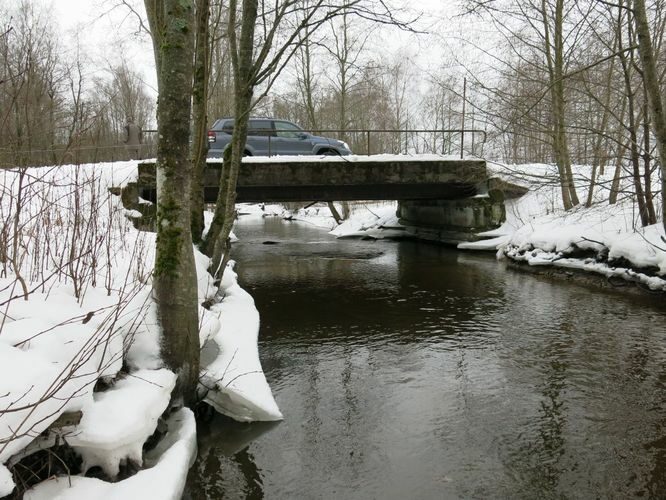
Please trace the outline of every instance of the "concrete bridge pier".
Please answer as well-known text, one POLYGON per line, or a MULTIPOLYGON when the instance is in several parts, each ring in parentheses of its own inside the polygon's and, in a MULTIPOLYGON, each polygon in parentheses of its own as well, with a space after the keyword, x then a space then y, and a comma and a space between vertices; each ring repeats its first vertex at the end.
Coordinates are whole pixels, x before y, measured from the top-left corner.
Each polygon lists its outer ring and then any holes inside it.
POLYGON ((505 200, 521 197, 527 192, 527 188, 506 182, 498 178, 491 178, 475 186, 478 194, 470 197, 445 200, 407 200, 399 201, 397 213, 400 223, 407 227, 407 232, 416 238, 450 244, 455 244, 483 239, 477 234, 499 228, 506 219, 505 200))
POLYGON ((480 239, 478 233, 498 228, 505 220, 505 209, 503 197, 499 191, 499 195, 489 196, 479 195, 474 197, 455 200, 426 200, 400 201, 398 205, 398 215, 400 223, 407 227, 407 232, 417 238, 451 244, 480 239))

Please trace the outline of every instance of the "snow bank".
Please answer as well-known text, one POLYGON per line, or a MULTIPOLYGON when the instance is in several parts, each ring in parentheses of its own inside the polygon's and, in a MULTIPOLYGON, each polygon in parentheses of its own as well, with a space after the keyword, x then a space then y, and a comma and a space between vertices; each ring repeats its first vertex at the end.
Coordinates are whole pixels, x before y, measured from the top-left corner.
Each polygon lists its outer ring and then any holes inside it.
POLYGON ((369 237, 378 239, 400 237, 405 235, 404 228, 398 221, 396 202, 377 202, 371 203, 356 204, 352 205, 353 209, 350 217, 330 232, 339 238, 348 237, 369 237))
POLYGON ((224 280, 221 287, 224 292, 224 298, 221 303, 212 306, 210 310, 219 316, 223 326, 212 339, 219 349, 219 355, 208 366, 202 367, 201 383, 205 396, 205 401, 212 405, 217 411, 240 421, 268 421, 281 420, 283 417, 274 399, 260 364, 258 349, 259 315, 251 296, 238 285, 237 276, 233 270, 233 262, 224 272, 224 280))
POLYGON ((78 476, 52 478, 41 483, 25 494, 25 500, 80 500, 87 499, 122 500, 179 500, 184 489, 188 471, 196 456, 196 424, 193 413, 185 407, 171 416, 167 422, 169 431, 154 451, 146 456, 147 468, 124 480, 116 483, 110 483, 97 479, 78 476))
POLYGON ((0 464, 0 497, 8 496, 12 492, 14 488, 14 484, 12 476, 10 471, 5 466, 0 464))
MULTIPOLYGON (((112 300, 103 294, 90 293, 82 305, 87 306, 83 311, 75 298, 62 289, 54 289, 51 294, 33 294, 29 301, 12 300, 0 337, 0 409, 0 459, 0 463, 6 462, 9 457, 23 448, 64 412, 80 410, 91 401, 93 386, 99 377, 113 378, 120 369, 125 340, 131 331, 113 308, 116 298, 112 300), (89 310, 98 312, 86 320, 89 310)), ((0 293, 0 302, 6 296, 0 293)))
POLYGON ((666 291, 666 246, 661 239, 664 235, 662 224, 649 226, 633 233, 601 232, 596 224, 551 227, 550 223, 544 222, 534 228, 521 228, 501 250, 501 254, 513 260, 535 266, 551 265, 558 267, 581 270, 600 274, 609 278, 618 278, 638 283, 654 291, 666 291), (577 249, 587 250, 593 256, 579 259, 575 255, 577 249), (641 271, 644 269, 654 269, 654 274, 641 271))
MULTIPOLYGON (((578 206, 566 212, 562 207, 561 194, 557 180, 557 168, 553 165, 504 165, 494 164, 488 168, 505 180, 529 186, 530 192, 521 198, 507 202, 507 221, 501 228, 481 236, 495 236, 491 240, 460 244, 458 248, 471 249, 500 250, 500 255, 535 266, 549 265, 587 271, 640 283, 652 290, 666 290, 666 245, 663 241, 664 233, 662 223, 641 228, 636 209, 631 198, 620 199, 616 204, 607 204, 610 176, 600 176, 591 207, 578 206), (579 257, 581 251, 587 256, 579 257)), ((574 168, 574 179, 581 199, 585 198, 591 167, 579 166, 574 168)), ((658 179, 654 179, 654 193, 658 190, 658 179)), ((624 187, 631 192, 631 186, 624 187)))
MULTIPOLYGON (((164 367, 160 355, 160 333, 152 292, 155 234, 137 232, 128 218, 137 214, 124 210, 120 198, 109 193, 111 187, 122 187, 137 179, 137 161, 103 164, 38 168, 25 171, 5 170, 0 173, 6 195, 0 198, 0 223, 19 217, 21 231, 11 234, 17 245, 8 244, 8 252, 15 252, 8 274, 0 279, 0 451, 0 497, 10 493, 15 488, 6 463, 30 445, 28 452, 50 445, 58 434, 83 457, 84 469, 99 465, 110 477, 117 475, 120 462, 131 461, 151 468, 116 484, 83 477, 50 480, 39 486, 25 498, 179 498, 195 451, 195 428, 193 415, 185 410, 171 420, 173 427, 152 453, 143 457, 143 445, 154 432, 159 418, 167 407, 176 376, 164 367), (32 442, 65 412, 82 411, 81 421, 76 425, 50 431, 44 442, 32 442), (112 386, 104 392, 92 391, 100 377, 112 386), (17 214, 16 194, 20 186, 23 198, 17 214), (124 362, 130 373, 116 380, 124 362), (29 294, 24 301, 24 282, 29 294)), ((226 279, 230 300, 218 311, 199 308, 201 345, 209 339, 219 339, 225 356, 237 359, 230 368, 234 373, 250 373, 231 382, 227 378, 221 382, 238 403, 243 418, 281 418, 259 365, 257 346, 258 315, 251 301, 237 301, 241 311, 234 311, 234 298, 246 295, 232 278, 226 279), (240 324, 250 309, 249 328, 240 324)), ((199 303, 214 298, 218 290, 208 271, 209 259, 195 250, 199 303)))
POLYGON ((160 370, 139 370, 118 381, 107 391, 94 394, 94 399, 83 407, 83 415, 79 424, 66 430, 64 438, 83 458, 83 472, 94 466, 100 466, 109 477, 117 477, 121 461, 129 460, 138 465, 142 465, 142 446, 156 429, 158 419, 167 407, 176 379, 175 373, 165 369, 160 370))

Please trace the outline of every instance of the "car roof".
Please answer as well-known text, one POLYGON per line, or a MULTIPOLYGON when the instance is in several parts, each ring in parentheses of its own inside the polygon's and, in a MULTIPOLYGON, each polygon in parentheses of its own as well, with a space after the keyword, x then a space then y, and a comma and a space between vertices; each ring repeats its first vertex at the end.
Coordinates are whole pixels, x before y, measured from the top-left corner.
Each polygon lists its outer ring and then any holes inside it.
MULTIPOLYGON (((255 116, 251 116, 248 120, 262 120, 281 121, 291 123, 298 126, 297 123, 287 119, 281 118, 269 117, 255 116)), ((234 117, 223 117, 218 119, 213 123, 213 127, 217 126, 221 126, 224 122, 236 120, 234 117)))

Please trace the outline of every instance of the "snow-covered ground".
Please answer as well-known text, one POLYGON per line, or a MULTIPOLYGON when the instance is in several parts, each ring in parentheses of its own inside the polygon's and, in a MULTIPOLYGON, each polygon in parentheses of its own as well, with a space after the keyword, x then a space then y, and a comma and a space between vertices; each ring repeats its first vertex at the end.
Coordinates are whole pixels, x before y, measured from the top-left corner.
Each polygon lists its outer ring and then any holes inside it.
MULTIPOLYGON (((607 203, 612 172, 607 170, 607 176, 599 176, 591 207, 580 205, 568 211, 563 210, 559 185, 543 180, 556 178, 556 168, 551 165, 534 164, 517 166, 493 165, 492 169, 496 175, 512 182, 521 183, 531 189, 524 197, 507 202, 507 222, 500 228, 485 235, 491 240, 459 245, 460 248, 497 250, 499 256, 534 266, 551 266, 586 271, 637 283, 652 291, 666 291, 666 241, 662 222, 645 227, 641 226, 638 212, 629 186, 625 183, 621 186, 624 191, 615 204, 607 203)), ((578 195, 582 201, 586 200, 590 168, 575 167, 574 173, 578 195)), ((655 196, 656 213, 661 213, 660 196, 655 196)), ((659 179, 654 178, 653 193, 659 191, 659 179)))
MULTIPOLYGON (((151 274, 154 256, 154 235, 136 231, 128 218, 138 215, 126 210, 108 188, 125 185, 136 178, 136 162, 101 164, 1 172, 0 213, 2 248, 0 255, 0 497, 11 493, 15 486, 14 466, 21 459, 61 441, 67 443, 83 458, 83 470, 98 466, 111 478, 131 463, 139 472, 122 481, 108 482, 86 476, 52 477, 26 492, 26 499, 136 498, 180 498, 189 467, 196 454, 196 427, 193 414, 185 408, 164 417, 176 375, 164 367, 159 355, 159 334, 155 305, 151 297, 151 274), (166 432, 153 450, 144 453, 144 444, 159 429, 166 432)), ((661 224, 641 229, 631 197, 621 198, 617 204, 608 205, 604 178, 593 207, 562 211, 558 185, 546 182, 554 172, 548 165, 494 166, 494 175, 529 186, 529 194, 507 203, 507 221, 501 228, 483 235, 486 239, 460 248, 494 250, 501 256, 534 265, 551 265, 584 270, 638 282, 651 290, 666 291, 666 245, 661 224)), ((257 348, 259 317, 252 298, 238 286, 232 262, 218 291, 207 272, 208 258, 196 252, 200 302, 224 297, 210 308, 200 307, 201 344, 208 360, 202 365, 201 396, 219 411, 242 421, 282 419, 259 362, 257 348)), ((400 237, 405 234, 396 217, 396 202, 349 204, 350 217, 338 227, 325 203, 292 210, 279 205, 239 205, 239 212, 275 216, 316 225, 339 237, 400 237)), ((583 199, 586 168, 578 169, 579 194, 583 199)))
MULTIPOLYGON (((193 413, 185 408, 164 417, 176 376, 161 362, 156 308, 151 295, 151 274, 154 258, 154 234, 136 231, 128 217, 136 216, 123 208, 119 197, 109 193, 109 188, 122 186, 136 179, 136 162, 31 169, 20 172, 7 169, 1 173, 0 216, 3 249, 0 260, 0 498, 15 489, 16 462, 56 443, 66 442, 82 459, 82 472, 97 466, 111 479, 130 465, 141 470, 124 481, 110 482, 84 476, 52 477, 26 492, 26 499, 152 498, 156 499, 181 498, 188 469, 196 454, 196 427, 193 413), (144 445, 161 425, 167 432, 150 453, 144 453, 144 445)), ((219 291, 207 271, 208 258, 195 252, 200 303, 218 297, 223 299, 208 309, 200 306, 201 344, 215 347, 215 356, 201 369, 209 402, 227 401, 215 408, 241 420, 277 420, 282 418, 262 371, 257 352, 258 314, 251 297, 239 288, 233 270, 228 271, 219 291)))

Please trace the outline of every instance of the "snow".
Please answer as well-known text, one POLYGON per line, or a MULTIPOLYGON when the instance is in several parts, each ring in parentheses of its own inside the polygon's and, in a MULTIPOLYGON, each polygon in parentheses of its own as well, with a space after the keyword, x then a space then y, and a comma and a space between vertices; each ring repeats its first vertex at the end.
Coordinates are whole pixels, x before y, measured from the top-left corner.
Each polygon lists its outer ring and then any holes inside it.
POLYGON ((83 472, 94 466, 100 466, 108 476, 114 477, 118 474, 121 461, 129 460, 142 465, 142 446, 155 430, 158 419, 167 407, 176 379, 175 373, 165 369, 158 370, 138 370, 118 381, 107 391, 94 394, 93 400, 83 407, 83 415, 79 424, 66 430, 63 437, 83 458, 83 472))
MULTIPOLYGON (((458 245, 460 249, 474 249, 499 250, 501 256, 533 265, 546 265, 581 270, 641 283, 652 290, 666 290, 666 243, 662 240, 665 232, 661 223, 641 228, 631 198, 620 199, 613 205, 608 204, 608 191, 604 187, 610 184, 609 179, 600 175, 598 187, 590 207, 579 206, 566 212, 562 207, 559 185, 544 183, 544 179, 553 178, 556 174, 556 167, 551 165, 531 165, 509 166, 495 164, 491 168, 496 175, 506 180, 529 186, 531 192, 517 200, 507 202, 507 221, 500 230, 495 230, 496 239, 458 245), (578 250, 584 250, 596 258, 569 258, 578 250), (615 266, 614 261, 625 259, 630 266, 615 266), (647 268, 654 269, 656 275, 645 274, 642 270, 647 268)), ((590 173, 589 167, 579 165, 574 171, 576 186, 582 200, 586 195, 587 183, 590 173)), ((658 179, 654 179, 654 193, 658 190, 658 179)))
POLYGON ((357 237, 388 238, 404 236, 404 228, 400 225, 396 214, 397 208, 397 203, 393 202, 386 203, 376 203, 372 204, 364 203, 355 207, 350 218, 331 231, 331 234, 340 237, 357 237))
POLYGON ((75 500, 94 499, 117 500, 179 500, 184 489, 188 470, 196 456, 196 424, 193 413, 188 408, 182 408, 168 419, 169 432, 162 440, 155 451, 148 454, 146 462, 149 467, 122 481, 110 483, 97 479, 78 476, 52 478, 41 483, 24 495, 25 500, 75 500))
MULTIPOLYGON (((116 483, 78 476, 50 479, 27 493, 25 498, 180 498, 189 466, 196 455, 196 427, 190 410, 182 410, 171 417, 168 433, 151 453, 143 453, 144 443, 153 433, 168 404, 177 376, 165 367, 160 356, 160 332, 152 289, 155 235, 137 231, 128 218, 141 215, 123 208, 120 197, 109 194, 109 187, 122 187, 137 179, 137 161, 30 169, 22 179, 19 171, 5 169, 0 175, 6 195, 0 198, 0 216, 6 221, 18 216, 21 222, 15 249, 8 244, 8 252, 16 252, 17 270, 11 266, 0 282, 0 497, 9 494, 15 486, 8 466, 14 466, 20 457, 54 444, 57 435, 83 457, 83 470, 99 465, 111 479, 117 475, 121 463, 133 462, 144 467, 138 474, 116 483), (63 413, 81 411, 80 423, 56 429, 48 429, 63 413), (24 201, 17 215, 15 199, 20 182, 24 201), (95 391, 97 379, 104 379, 110 387, 105 391, 95 391), (25 301, 23 283, 29 293, 25 301)), ((236 355, 229 373, 252 373, 223 383, 240 406, 227 405, 227 410, 251 420, 253 414, 268 419, 282 418, 260 366, 257 348, 258 314, 252 301, 229 272, 219 289, 207 270, 210 259, 195 250, 199 303, 209 302, 217 296, 227 296, 218 310, 199 307, 201 346, 213 338, 222 345, 221 360, 236 355), (246 314, 250 319, 250 328, 238 325, 246 314)))
POLYGON ((209 403, 219 412, 239 421, 280 421, 283 417, 273 397, 260 364, 257 345, 259 326, 259 314, 251 296, 238 285, 232 262, 225 271, 223 286, 225 293, 223 301, 212 306, 211 311, 224 321, 222 327, 212 339, 219 349, 219 355, 212 363, 202 368, 201 389, 205 395, 204 400, 209 403))
POLYGON ((9 495, 14 490, 14 485, 11 473, 7 467, 3 465, 0 465, 0 498, 9 495))
MULTIPOLYGON (((0 391, 3 408, 10 408, 14 411, 0 413, 0 442, 4 443, 0 448, 0 463, 6 462, 9 457, 24 447, 64 412, 80 410, 91 399, 92 387, 98 377, 113 377, 121 369, 124 340, 122 327, 116 330, 109 327, 109 314, 94 316, 85 324, 81 324, 81 312, 75 298, 60 290, 49 296, 42 294, 34 294, 30 301, 11 301, 9 311, 10 320, 5 321, 0 340, 0 391), (30 317, 35 311, 39 312, 40 317, 30 317)), ((92 292, 88 301, 99 306, 108 301, 108 297, 95 297, 92 292)))

